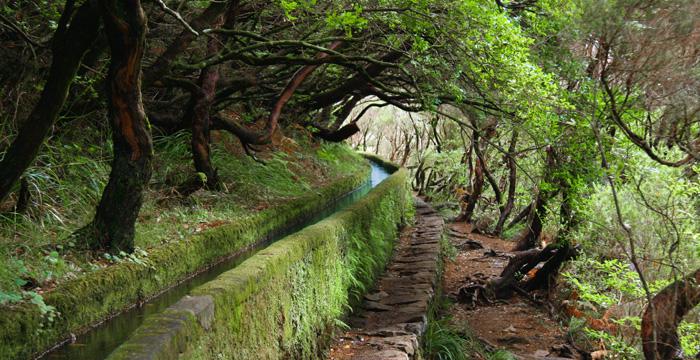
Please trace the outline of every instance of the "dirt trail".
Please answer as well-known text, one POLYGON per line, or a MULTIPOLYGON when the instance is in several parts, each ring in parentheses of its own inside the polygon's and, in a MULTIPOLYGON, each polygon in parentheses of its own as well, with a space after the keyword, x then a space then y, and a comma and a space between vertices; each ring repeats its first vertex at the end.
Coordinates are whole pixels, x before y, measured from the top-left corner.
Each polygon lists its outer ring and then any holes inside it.
MULTIPOLYGON (((521 359, 577 359, 578 357, 569 353, 570 348, 567 344, 565 330, 551 318, 547 311, 521 296, 514 296, 510 300, 489 305, 479 305, 473 308, 468 304, 453 303, 448 310, 454 324, 460 327, 466 324, 473 334, 490 348, 499 349, 506 349, 521 359)), ((458 253, 453 260, 446 260, 443 281, 443 290, 446 295, 457 292, 461 286, 466 285, 472 279, 485 279, 499 275, 508 262, 507 253, 514 243, 497 238, 470 233, 471 229, 470 225, 462 223, 456 223, 448 225, 448 234, 451 242, 458 247, 458 253), (470 249, 471 240, 478 242, 484 248, 470 249)), ((477 354, 471 354, 476 359, 482 358, 477 354)))

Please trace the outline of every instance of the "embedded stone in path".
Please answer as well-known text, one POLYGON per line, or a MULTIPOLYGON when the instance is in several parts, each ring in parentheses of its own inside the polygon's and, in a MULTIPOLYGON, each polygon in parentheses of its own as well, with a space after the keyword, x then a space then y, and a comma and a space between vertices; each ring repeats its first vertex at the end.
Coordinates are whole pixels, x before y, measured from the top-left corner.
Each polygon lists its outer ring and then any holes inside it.
POLYGON ((342 337, 336 340, 331 349, 328 359, 352 359, 356 360, 383 359, 413 359, 418 351, 419 340, 426 328, 428 306, 432 299, 437 279, 440 248, 439 241, 443 231, 444 223, 441 217, 425 202, 415 198, 416 214, 416 225, 403 230, 393 256, 385 272, 375 283, 374 290, 365 295, 362 303, 348 323, 353 327, 342 337))

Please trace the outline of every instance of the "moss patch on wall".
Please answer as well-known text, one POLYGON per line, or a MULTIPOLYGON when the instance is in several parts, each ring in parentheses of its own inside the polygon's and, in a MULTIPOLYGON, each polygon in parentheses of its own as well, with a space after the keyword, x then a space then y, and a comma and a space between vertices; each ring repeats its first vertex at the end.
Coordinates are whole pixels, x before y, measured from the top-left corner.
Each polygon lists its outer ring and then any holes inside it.
POLYGON ((45 302, 56 309, 60 315, 50 322, 40 313, 36 306, 25 304, 16 306, 0 313, 0 359, 22 359, 48 348, 72 333, 76 333, 135 303, 150 297, 170 287, 179 281, 224 257, 247 247, 264 238, 274 231, 297 221, 307 215, 321 210, 333 200, 356 188, 368 180, 369 166, 356 174, 342 178, 311 194, 293 199, 279 206, 272 207, 235 220, 228 224, 210 229, 179 242, 170 242, 150 251, 147 265, 125 262, 113 265, 64 283, 44 296, 45 302))
MULTIPOLYGON (((269 246, 235 268, 224 273, 214 280, 192 291, 192 296, 212 296, 214 303, 214 319, 208 331, 187 330, 192 335, 184 348, 180 347, 183 359, 275 359, 286 358, 307 359, 318 358, 329 336, 329 330, 348 309, 353 298, 357 298, 374 282, 375 276, 383 270, 391 255, 400 224, 406 221, 406 214, 412 213, 412 198, 407 182, 407 171, 399 170, 384 181, 358 202, 322 221, 289 236, 269 246)), ((111 359, 157 358, 173 346, 156 349, 137 346, 144 337, 153 336, 151 329, 166 327, 163 317, 153 316, 123 345, 110 355, 111 359)), ((187 327, 200 327, 196 321, 191 320, 187 327)))

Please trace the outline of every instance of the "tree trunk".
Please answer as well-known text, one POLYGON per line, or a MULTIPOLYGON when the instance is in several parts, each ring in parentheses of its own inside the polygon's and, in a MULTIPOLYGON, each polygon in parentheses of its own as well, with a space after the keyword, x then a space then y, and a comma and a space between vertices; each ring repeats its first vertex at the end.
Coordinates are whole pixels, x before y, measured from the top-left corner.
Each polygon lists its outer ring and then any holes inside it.
POLYGON ((641 334, 645 359, 649 360, 684 359, 677 331, 677 326, 686 314, 700 303, 700 268, 686 277, 671 284, 656 294, 642 316, 641 334))
POLYGON ((514 159, 518 135, 517 130, 514 130, 510 142, 508 152, 505 156, 507 165, 509 171, 508 180, 508 191, 506 203, 501 209, 499 217, 494 232, 499 238, 502 234, 504 224, 513 209, 515 201, 515 197, 517 176, 517 167, 514 159))
POLYGON ((153 153, 152 142, 147 126, 141 95, 141 63, 145 45, 145 36, 147 31, 146 18, 139 0, 101 0, 100 4, 111 52, 111 58, 107 88, 109 115, 112 132, 114 155, 109 181, 104 191, 93 221, 88 227, 88 241, 91 248, 95 249, 117 251, 132 251, 136 220, 142 203, 143 192, 151 176, 151 164, 153 153))
POLYGON ((527 218, 532 208, 533 204, 531 202, 530 204, 521 210, 510 222, 506 227, 506 231, 507 230, 513 227, 527 218))
POLYGON ((463 217, 465 222, 470 222, 474 212, 477 202, 483 191, 484 180, 483 163, 481 159, 478 155, 479 137, 478 133, 475 129, 472 139, 472 144, 475 154, 477 154, 474 167, 471 193, 469 197, 466 209, 463 217))
POLYGON ((516 245, 513 251, 520 251, 536 247, 543 227, 543 221, 547 214, 547 203, 552 197, 556 195, 557 191, 547 188, 553 183, 552 179, 556 163, 554 149, 550 146, 546 148, 547 155, 545 165, 544 177, 543 181, 546 183, 540 185, 528 216, 527 226, 520 235, 516 245))
POLYGON ((579 249, 575 247, 571 247, 568 243, 559 243, 555 244, 550 244, 544 249, 555 247, 554 253, 533 276, 533 277, 523 284, 523 289, 530 291, 538 289, 550 289, 555 282, 563 263, 576 257, 578 253, 579 249))
POLYGON ((402 158, 399 164, 403 167, 405 166, 411 153, 412 146, 412 141, 413 139, 408 132, 405 132, 404 135, 405 140, 404 141, 404 149, 403 153, 402 158))
POLYGON ((59 26, 54 36, 52 46, 52 63, 40 98, 28 118, 23 124, 17 136, 9 148, 0 164, 0 203, 5 199, 24 172, 33 162, 36 157, 43 142, 64 105, 69 89, 83 56, 91 47, 97 36, 100 22, 97 9, 92 2, 86 1, 73 15, 72 2, 68 1, 59 22, 59 26))
POLYGON ((318 130, 318 132, 313 133, 313 136, 327 141, 334 142, 341 142, 351 137, 360 131, 360 130, 356 123, 352 122, 336 130, 327 129, 323 127, 314 125, 318 130))
MULTIPOLYGON (((216 170, 212 165, 210 153, 210 111, 216 92, 216 88, 219 77, 219 65, 212 65, 202 70, 199 79, 199 89, 192 94, 191 104, 185 117, 190 119, 192 136, 191 143, 194 165, 197 172, 202 174, 206 177, 206 181, 198 182, 209 188, 215 188, 218 183, 218 175, 216 170)), ((213 35, 209 39, 207 45, 207 56, 212 56, 218 53, 221 47, 221 41, 218 36, 213 35)), ((218 28, 225 22, 223 15, 214 20, 213 28, 218 28)), ((236 7, 237 3, 230 6, 236 7)), ((236 11, 230 7, 230 11, 236 11)))
POLYGON ((537 241, 540 237, 543 226, 543 220, 546 216, 547 209, 546 206, 546 197, 542 190, 540 189, 537 194, 534 202, 534 206, 531 207, 527 219, 527 224, 524 230, 519 236, 516 246, 514 247, 513 251, 522 251, 537 247, 537 241))
POLYGON ((29 183, 26 177, 22 177, 20 181, 20 190, 18 196, 17 203, 16 201, 14 212, 19 214, 23 213, 27 210, 31 196, 29 189, 29 183))
POLYGON ((502 192, 493 176, 490 172, 486 164, 486 161, 479 147, 475 147, 475 153, 479 161, 480 166, 482 169, 482 171, 491 187, 494 193, 495 199, 499 207, 499 212, 502 213, 505 211, 505 204, 502 203, 502 192))

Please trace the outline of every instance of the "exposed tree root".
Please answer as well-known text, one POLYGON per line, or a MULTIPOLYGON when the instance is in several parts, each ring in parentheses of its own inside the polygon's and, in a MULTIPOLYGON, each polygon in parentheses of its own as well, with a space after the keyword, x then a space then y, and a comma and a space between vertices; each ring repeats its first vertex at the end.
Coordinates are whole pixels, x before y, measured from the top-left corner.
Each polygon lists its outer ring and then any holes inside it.
MULTIPOLYGON (((542 301, 533 297, 529 292, 540 289, 548 289, 552 284, 562 264, 576 256, 577 249, 564 245, 550 245, 543 249, 532 249, 513 254, 508 264, 498 277, 486 278, 478 276, 474 279, 470 278, 466 279, 466 285, 460 288, 454 295, 458 302, 474 307, 481 304, 490 305, 497 301, 510 298, 516 292, 537 305, 543 305, 542 301)), ((500 256, 494 252, 494 254, 486 253, 487 256, 500 256)))

